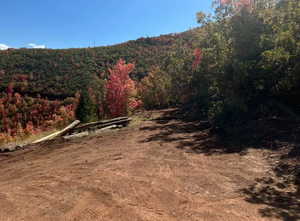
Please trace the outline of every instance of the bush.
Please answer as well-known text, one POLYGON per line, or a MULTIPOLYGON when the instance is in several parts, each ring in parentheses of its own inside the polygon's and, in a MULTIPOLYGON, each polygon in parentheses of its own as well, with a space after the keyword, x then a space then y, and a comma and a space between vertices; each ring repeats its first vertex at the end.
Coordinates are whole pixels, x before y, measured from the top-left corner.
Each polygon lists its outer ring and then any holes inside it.
POLYGON ((144 78, 142 80, 139 86, 139 93, 142 100, 143 104, 146 109, 160 108, 164 108, 169 106, 170 105, 171 97, 171 79, 169 75, 161 70, 159 67, 153 67, 149 74, 144 78))

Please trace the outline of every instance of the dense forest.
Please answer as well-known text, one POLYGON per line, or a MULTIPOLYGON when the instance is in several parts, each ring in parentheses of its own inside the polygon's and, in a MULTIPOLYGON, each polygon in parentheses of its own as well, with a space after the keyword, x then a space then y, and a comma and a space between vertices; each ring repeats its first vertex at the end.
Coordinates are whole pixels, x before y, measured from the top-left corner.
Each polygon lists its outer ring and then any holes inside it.
POLYGON ((194 118, 207 120, 219 135, 226 136, 234 136, 254 128, 248 124, 257 120, 284 116, 299 120, 300 108, 299 98, 300 89, 300 0, 217 0, 213 2, 215 10, 214 15, 207 15, 201 12, 196 15, 200 27, 180 34, 167 35, 154 38, 143 38, 114 46, 78 49, 55 50, 47 49, 12 49, 0 52, 0 66, 2 98, 1 121, 1 132, 16 135, 18 130, 24 130, 29 125, 40 126, 42 121, 56 121, 57 116, 76 116, 91 115, 83 121, 89 121, 110 116, 124 115, 132 112, 135 108, 142 107, 148 109, 178 106, 188 115, 194 118), (33 112, 40 116, 40 121, 36 122, 26 115, 33 112), (54 101, 55 107, 47 109, 54 101), (40 104, 46 101, 47 105, 40 104))
MULTIPOLYGON (((235 131, 239 132, 241 128, 245 128, 247 123, 264 118, 287 117, 297 120, 300 112, 299 98, 300 94, 300 19, 300 0, 251 0, 237 1, 223 0, 221 2, 215 1, 216 9, 214 17, 207 16, 202 13, 198 13, 198 22, 203 25, 199 46, 202 52, 200 66, 193 72, 190 84, 192 102, 196 110, 200 110, 220 132, 226 135, 235 134, 235 131)), ((252 124, 252 130, 256 130, 252 124)))
MULTIPOLYGON (((192 58, 186 54, 180 53, 172 64, 153 69, 147 77, 142 80, 142 84, 147 88, 142 94, 144 106, 149 108, 166 106, 175 104, 181 106, 185 113, 196 119, 208 120, 218 134, 225 137, 245 138, 249 140, 254 141, 261 138, 252 136, 257 129, 257 121, 281 117, 299 121, 300 107, 299 99, 300 90, 300 0, 222 0, 213 2, 216 12, 212 15, 207 15, 201 12, 196 15, 200 25, 196 47, 192 58)), ((259 136, 265 136, 262 132, 259 136)))
POLYGON ((95 88, 99 87, 104 79, 107 79, 108 69, 112 67, 119 59, 123 59, 127 62, 136 63, 136 68, 132 74, 132 77, 137 78, 146 75, 152 65, 161 65, 169 57, 180 48, 191 49, 197 38, 197 29, 178 34, 163 35, 159 37, 149 38, 142 38, 117 45, 104 47, 100 47, 76 49, 61 49, 57 50, 51 49, 11 49, 4 51, 0 51, 0 59, 1 89, 4 90, 12 82, 14 82, 14 87, 17 92, 34 96, 38 95, 52 99, 62 99, 73 96, 79 90, 83 87, 84 82, 95 88), (95 84, 91 85, 93 81, 95 84))
MULTIPOLYGON (((195 118, 209 120, 218 133, 227 136, 236 136, 238 132, 249 137, 250 131, 246 133, 245 129, 257 130, 253 124, 247 128, 247 124, 261 119, 284 117, 290 118, 295 120, 299 119, 300 107, 299 99, 300 93, 300 1, 288 0, 243 0, 237 1, 224 0, 220 1, 214 1, 215 15, 207 15, 201 12, 197 14, 198 21, 201 26, 198 35, 197 47, 194 51, 192 62, 190 57, 181 56, 169 69, 164 66, 158 72, 157 76, 168 76, 169 80, 163 80, 159 77, 155 79, 151 74, 141 81, 152 80, 154 85, 143 93, 143 97, 153 98, 149 93, 162 88, 169 91, 161 91, 161 99, 155 105, 161 105, 161 101, 180 104, 187 113, 195 118), (165 75, 159 72, 166 71, 165 75)), ((144 105, 149 103, 146 99, 144 105)), ((151 105, 155 104, 154 100, 151 105)))

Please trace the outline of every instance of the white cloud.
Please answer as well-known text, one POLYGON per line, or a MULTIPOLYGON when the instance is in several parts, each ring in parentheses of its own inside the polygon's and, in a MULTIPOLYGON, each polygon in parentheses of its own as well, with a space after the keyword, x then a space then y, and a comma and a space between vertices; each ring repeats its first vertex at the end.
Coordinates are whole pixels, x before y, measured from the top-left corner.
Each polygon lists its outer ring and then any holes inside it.
POLYGON ((43 49, 47 47, 44 45, 38 45, 33 43, 29 43, 28 46, 32 48, 39 48, 43 49))
POLYGON ((9 46, 4 44, 0 44, 0 50, 6 50, 10 47, 9 46))

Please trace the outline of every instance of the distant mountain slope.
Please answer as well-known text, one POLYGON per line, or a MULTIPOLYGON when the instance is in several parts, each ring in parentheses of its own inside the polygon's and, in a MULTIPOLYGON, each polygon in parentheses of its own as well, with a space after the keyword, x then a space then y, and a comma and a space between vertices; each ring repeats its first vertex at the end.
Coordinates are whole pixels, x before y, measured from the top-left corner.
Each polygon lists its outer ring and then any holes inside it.
POLYGON ((191 50, 197 37, 197 28, 189 31, 177 34, 164 35, 159 37, 145 38, 127 42, 113 46, 77 49, 61 49, 57 50, 49 49, 17 49, 4 51, 0 51, 0 87, 3 91, 10 82, 14 82, 14 87, 15 91, 33 96, 39 94, 43 97, 52 98, 63 98, 74 95, 86 82, 97 87, 107 75, 107 70, 112 64, 116 63, 118 59, 122 58, 129 62, 136 62, 136 68, 134 74, 143 74, 147 72, 152 65, 161 65, 171 52, 183 47, 191 50))

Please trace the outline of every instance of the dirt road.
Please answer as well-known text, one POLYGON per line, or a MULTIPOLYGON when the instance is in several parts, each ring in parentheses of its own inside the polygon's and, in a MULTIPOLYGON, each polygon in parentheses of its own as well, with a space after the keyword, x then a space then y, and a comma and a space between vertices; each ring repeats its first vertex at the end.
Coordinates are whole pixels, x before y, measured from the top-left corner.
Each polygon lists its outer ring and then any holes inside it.
POLYGON ((168 111, 152 112, 147 119, 128 128, 91 137, 65 142, 57 142, 11 153, 0 153, 0 220, 111 220, 138 221, 142 220, 157 221, 184 221, 229 221, 281 220, 280 218, 264 216, 261 211, 266 205, 251 203, 247 200, 242 190, 252 185, 256 179, 265 176, 270 169, 265 151, 251 149, 246 153, 215 153, 199 151, 202 145, 210 145, 205 130, 197 130, 198 125, 169 118, 158 118, 168 111))

